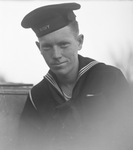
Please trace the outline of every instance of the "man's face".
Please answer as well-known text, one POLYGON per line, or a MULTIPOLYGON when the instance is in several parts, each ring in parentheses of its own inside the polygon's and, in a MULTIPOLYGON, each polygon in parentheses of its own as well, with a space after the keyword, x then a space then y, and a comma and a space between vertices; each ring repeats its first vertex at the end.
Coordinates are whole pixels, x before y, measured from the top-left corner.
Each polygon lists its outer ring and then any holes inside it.
POLYGON ((66 75, 73 72, 78 66, 78 49, 79 51, 82 47, 83 37, 82 35, 75 36, 74 34, 69 26, 67 26, 65 27, 60 29, 56 31, 39 38, 40 48, 41 53, 43 56, 46 62, 49 67, 56 75, 60 74, 61 75, 66 75))

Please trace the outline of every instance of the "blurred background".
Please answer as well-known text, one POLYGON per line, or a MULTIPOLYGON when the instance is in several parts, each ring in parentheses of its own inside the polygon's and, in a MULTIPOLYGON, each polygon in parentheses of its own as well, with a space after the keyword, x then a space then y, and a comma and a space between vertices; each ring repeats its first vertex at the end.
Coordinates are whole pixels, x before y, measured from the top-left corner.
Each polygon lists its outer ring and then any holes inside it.
MULTIPOLYGON (((39 1, 35 0, 4 0, 0 2, 0 149, 5 150, 10 149, 14 150, 14 143, 16 136, 16 129, 18 126, 18 122, 19 116, 23 108, 28 92, 34 84, 37 84, 43 77, 47 72, 48 68, 43 59, 38 49, 35 44, 35 42, 37 39, 33 31, 29 29, 25 29, 21 27, 21 21, 26 14, 30 11, 40 6, 50 4, 66 2, 74 2, 67 0, 59 0, 61 1, 49 0, 50 1, 42 0, 39 1)), ((85 36, 83 48, 80 52, 81 55, 90 57, 103 62, 107 64, 115 66, 121 69, 123 73, 132 87, 133 87, 133 1, 123 1, 125 0, 117 1, 106 0, 102 1, 98 0, 97 1, 89 0, 74 0, 82 5, 80 10, 75 11, 80 27, 80 32, 85 36)))
MULTIPOLYGON (((133 45, 133 1, 95 1, 79 0, 78 2, 82 5, 81 9, 76 11, 75 12, 80 25, 80 29, 81 33, 85 35, 84 46, 80 54, 96 59, 96 60, 105 62, 105 63, 117 66, 121 69, 126 76, 128 80, 133 81, 133 45)), ((0 83, 8 82, 23 83, 30 83, 35 84, 39 82, 47 72, 48 68, 38 50, 35 44, 35 42, 37 39, 34 33, 29 29, 25 29, 21 27, 21 21, 26 14, 30 11, 40 6, 49 4, 67 2, 72 2, 67 0, 62 1, 48 0, 50 1, 41 0, 43 1, 29 0, 25 1, 21 0, 11 1, 13 0, 4 0, 0 2, 0 42, 0 83)))

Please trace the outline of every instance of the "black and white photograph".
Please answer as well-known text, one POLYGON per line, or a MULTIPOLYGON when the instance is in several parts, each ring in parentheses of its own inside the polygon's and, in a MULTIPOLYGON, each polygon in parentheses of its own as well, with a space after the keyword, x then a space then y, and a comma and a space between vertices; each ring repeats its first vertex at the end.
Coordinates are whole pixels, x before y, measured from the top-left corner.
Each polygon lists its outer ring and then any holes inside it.
POLYGON ((133 1, 131 0, 34 0, 0 0, 0 94, 0 150, 94 150, 133 150, 133 56, 133 1))

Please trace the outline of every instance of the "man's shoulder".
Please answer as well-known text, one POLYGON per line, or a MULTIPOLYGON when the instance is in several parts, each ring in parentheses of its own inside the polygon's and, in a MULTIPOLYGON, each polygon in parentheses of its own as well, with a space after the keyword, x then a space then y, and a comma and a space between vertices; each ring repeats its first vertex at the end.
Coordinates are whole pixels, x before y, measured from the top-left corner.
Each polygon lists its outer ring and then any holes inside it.
POLYGON ((114 66, 103 63, 102 64, 101 62, 97 64, 93 67, 92 68, 90 74, 91 72, 94 76, 99 77, 97 76, 102 77, 106 79, 114 78, 122 76, 124 76, 121 70, 118 68, 114 66))
POLYGON ((95 68, 95 71, 99 72, 108 73, 112 73, 121 72, 120 69, 112 65, 106 64, 102 62, 100 62, 95 66, 94 70, 95 68))
POLYGON ((121 70, 118 68, 112 65, 104 64, 105 63, 100 63, 94 67, 94 72, 97 72, 95 73, 100 74, 104 76, 105 77, 106 76, 108 78, 114 78, 122 76, 124 76, 121 70))
POLYGON ((33 86, 31 90, 33 92, 31 93, 38 92, 36 93, 40 92, 38 93, 46 91, 48 89, 47 82, 45 78, 42 79, 42 80, 33 86))
POLYGON ((86 71, 84 71, 88 79, 94 80, 98 80, 102 82, 105 81, 105 82, 108 81, 108 82, 110 81, 114 81, 119 78, 119 79, 122 78, 125 80, 124 77, 125 79, 125 77, 121 70, 118 68, 114 66, 109 64, 105 64, 104 62, 100 62, 96 60, 86 57, 84 57, 80 56, 80 64, 81 62, 80 67, 82 64, 82 69, 81 67, 82 73, 84 69, 86 71))
POLYGON ((88 57, 84 57, 79 55, 80 69, 84 68, 91 68, 89 69, 88 70, 90 73, 90 69, 94 72, 99 73, 107 74, 109 73, 113 74, 111 73, 117 73, 121 72, 120 69, 112 65, 106 64, 103 62, 98 61, 94 59, 88 57))
POLYGON ((40 107, 40 104, 41 106, 43 101, 43 105, 45 103, 49 103, 48 100, 51 99, 51 93, 50 92, 48 83, 46 79, 44 77, 44 79, 40 81, 40 82, 33 86, 31 90, 29 96, 30 94, 30 98, 32 102, 32 104, 33 102, 36 107, 40 107))

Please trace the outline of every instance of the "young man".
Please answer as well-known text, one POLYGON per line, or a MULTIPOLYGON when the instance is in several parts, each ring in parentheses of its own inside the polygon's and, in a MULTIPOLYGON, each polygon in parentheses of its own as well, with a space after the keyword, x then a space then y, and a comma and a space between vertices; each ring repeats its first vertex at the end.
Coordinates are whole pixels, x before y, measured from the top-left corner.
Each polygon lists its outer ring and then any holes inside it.
POLYGON ((43 57, 50 69, 48 73, 45 76, 43 80, 32 88, 29 94, 23 111, 20 120, 20 144, 23 149, 69 150, 101 150, 106 149, 110 150, 127 149, 131 146, 129 141, 131 134, 128 133, 131 126, 132 112, 131 90, 125 78, 119 69, 96 61, 90 58, 85 58, 79 55, 78 56, 78 51, 82 49, 83 39, 83 35, 79 33, 78 24, 76 20, 76 17, 73 11, 79 9, 80 5, 76 3, 66 3, 64 4, 60 4, 41 7, 34 10, 24 17, 22 21, 22 26, 25 28, 31 28, 36 34, 38 38, 38 42, 36 44, 43 57))

